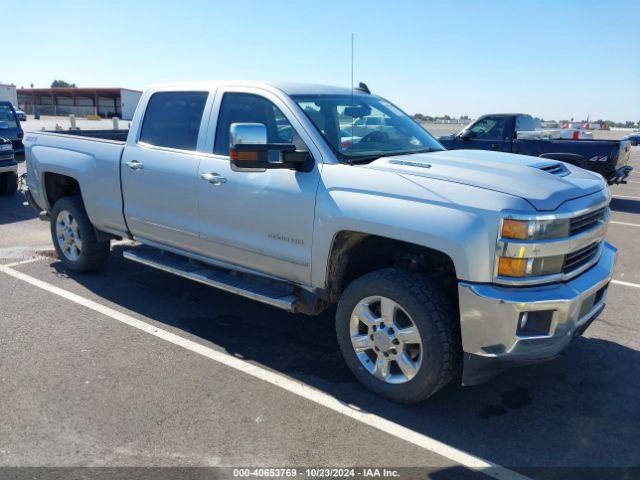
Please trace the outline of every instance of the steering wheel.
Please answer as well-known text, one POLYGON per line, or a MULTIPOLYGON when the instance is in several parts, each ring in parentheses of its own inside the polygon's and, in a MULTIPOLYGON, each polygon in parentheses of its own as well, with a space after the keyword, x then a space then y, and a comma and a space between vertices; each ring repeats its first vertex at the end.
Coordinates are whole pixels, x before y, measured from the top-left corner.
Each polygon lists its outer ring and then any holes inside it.
POLYGON ((389 136, 386 132, 378 131, 372 131, 360 139, 359 143, 378 142, 384 142, 389 140, 389 136))

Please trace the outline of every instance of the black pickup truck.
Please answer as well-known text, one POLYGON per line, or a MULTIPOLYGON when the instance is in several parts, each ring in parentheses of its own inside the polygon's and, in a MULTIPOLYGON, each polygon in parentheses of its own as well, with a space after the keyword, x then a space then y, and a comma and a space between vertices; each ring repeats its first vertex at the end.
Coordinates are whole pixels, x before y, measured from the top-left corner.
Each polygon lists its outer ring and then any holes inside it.
POLYGON ((539 122, 530 115, 522 114, 489 114, 481 117, 458 133, 437 138, 446 149, 475 149, 494 150, 558 160, 565 162, 599 173, 611 184, 625 183, 632 167, 627 165, 631 151, 631 143, 627 140, 614 140, 535 138, 538 130, 542 134, 539 122))

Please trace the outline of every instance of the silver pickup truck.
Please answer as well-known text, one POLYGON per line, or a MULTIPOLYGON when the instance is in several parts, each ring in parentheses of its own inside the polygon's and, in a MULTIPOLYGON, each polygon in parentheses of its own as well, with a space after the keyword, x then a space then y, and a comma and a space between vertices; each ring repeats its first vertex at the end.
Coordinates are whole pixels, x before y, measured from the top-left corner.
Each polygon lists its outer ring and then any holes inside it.
POLYGON ((54 246, 65 268, 82 272, 97 269, 107 260, 112 238, 130 238, 141 244, 124 250, 125 258, 284 309, 314 315, 337 303, 336 337, 349 368, 366 387, 396 402, 416 402, 427 398, 457 377, 467 386, 488 379, 504 368, 554 358, 602 312, 617 250, 604 240, 609 214, 610 191, 601 176, 559 161, 488 151, 445 150, 432 136, 392 103, 361 88, 355 90, 314 85, 243 82, 206 82, 151 87, 142 96, 129 131, 68 133, 30 132, 25 137, 29 201, 50 223, 54 246), (362 118, 379 117, 386 128, 362 129, 362 118))

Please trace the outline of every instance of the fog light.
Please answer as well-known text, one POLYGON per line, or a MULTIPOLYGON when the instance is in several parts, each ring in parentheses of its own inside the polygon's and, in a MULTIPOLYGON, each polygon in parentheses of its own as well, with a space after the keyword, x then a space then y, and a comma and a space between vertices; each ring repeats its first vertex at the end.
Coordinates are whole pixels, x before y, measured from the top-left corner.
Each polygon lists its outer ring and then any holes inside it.
POLYGON ((534 311, 522 312, 519 317, 517 332, 517 336, 524 337, 547 336, 551 334, 551 327, 555 310, 543 310, 541 311, 534 311))

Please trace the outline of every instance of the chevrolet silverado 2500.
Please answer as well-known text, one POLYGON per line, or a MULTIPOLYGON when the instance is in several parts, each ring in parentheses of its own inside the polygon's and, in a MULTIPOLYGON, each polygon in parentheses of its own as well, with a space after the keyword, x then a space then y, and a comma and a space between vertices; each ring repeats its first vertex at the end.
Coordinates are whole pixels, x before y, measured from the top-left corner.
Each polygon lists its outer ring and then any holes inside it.
POLYGON ((604 240, 609 214, 610 195, 603 177, 561 161, 489 151, 446 151, 432 136, 392 103, 366 91, 313 85, 225 82, 154 86, 143 94, 129 131, 77 132, 29 132, 25 139, 28 174, 26 197, 50 222, 54 246, 65 269, 83 272, 100 268, 110 252, 110 239, 124 237, 141 243, 124 250, 125 258, 293 312, 317 314, 337 302, 336 329, 339 346, 350 369, 366 387, 396 402, 415 402, 428 398, 462 372, 462 384, 477 384, 507 367, 554 358, 602 312, 617 250, 604 240), (344 130, 370 116, 383 118, 384 128, 363 129, 343 142, 344 130))

